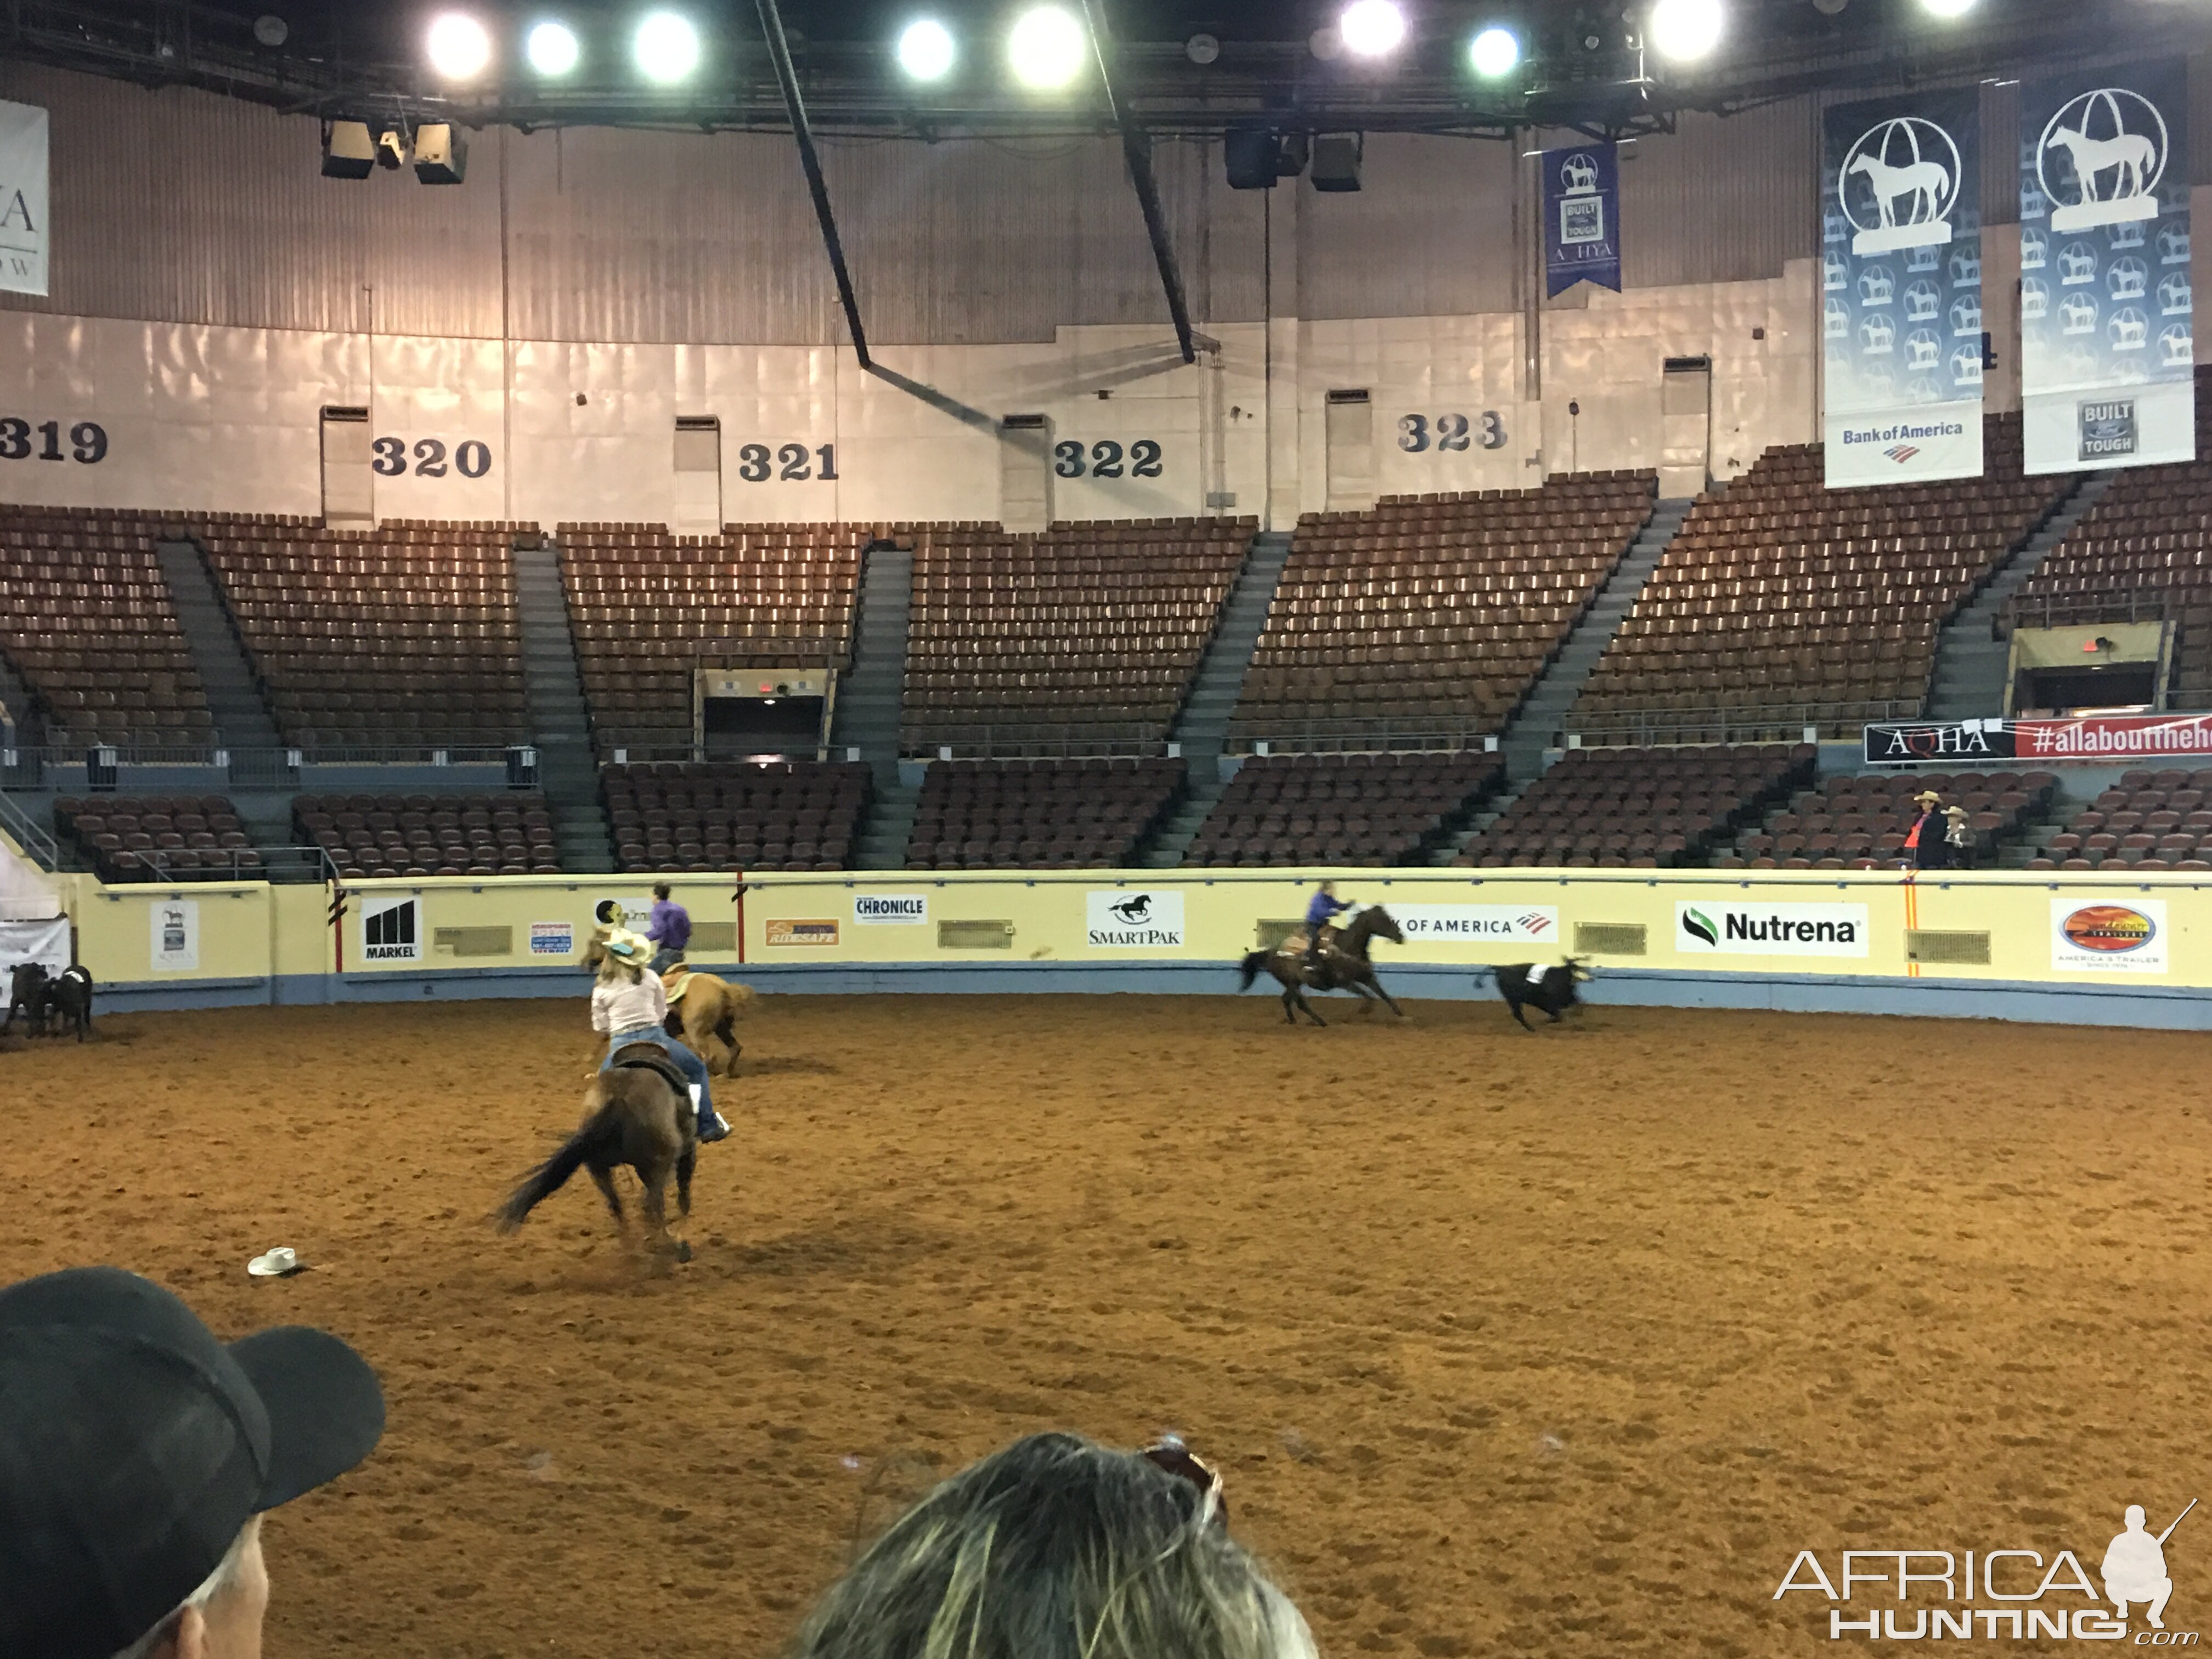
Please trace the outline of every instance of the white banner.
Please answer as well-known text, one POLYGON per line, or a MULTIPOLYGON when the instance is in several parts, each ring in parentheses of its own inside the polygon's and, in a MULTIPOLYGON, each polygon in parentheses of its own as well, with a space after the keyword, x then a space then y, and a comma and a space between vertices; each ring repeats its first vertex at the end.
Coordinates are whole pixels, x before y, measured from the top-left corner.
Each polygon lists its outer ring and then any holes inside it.
POLYGON ((48 294, 48 115, 42 108, 0 100, 0 289, 42 295, 48 294))
POLYGON ((2052 966, 2055 971, 2165 974, 2169 969, 2166 906, 2164 900, 2134 899, 2125 902, 2084 902, 2077 897, 2051 899, 2052 966))
POLYGON ((71 960, 70 924, 67 917, 33 921, 0 921, 0 975, 26 963, 39 962, 55 973, 70 966, 71 960))
POLYGON ((1086 895, 1086 940, 1094 948, 1126 949, 1182 949, 1184 943, 1184 896, 1179 890, 1121 890, 1089 891, 1086 895))
POLYGON ((362 902, 360 927, 362 958, 366 962, 411 962, 423 960, 422 906, 419 897, 371 897, 362 902))
POLYGON ((928 905, 927 894, 897 893, 894 894, 858 894, 854 896, 853 918, 856 924, 926 926, 928 920, 928 905))
POLYGON ((1417 940, 1555 945, 1560 936, 1558 910, 1553 907, 1486 904, 1410 904, 1389 908, 1409 943, 1417 940))
POLYGON ((1983 405, 1978 401, 1936 404, 1897 420, 1871 419, 1864 414, 1828 413, 1825 424, 1825 479, 1830 488, 1888 484, 1978 476, 1984 464, 1983 405))
POLYGON ((167 899, 157 901, 149 910, 150 939, 149 950, 151 967, 156 970, 198 970, 199 964, 199 906, 195 899, 167 899))
POLYGON ((1869 910, 1865 904, 1813 902, 1789 903, 1676 902, 1675 951, 1686 955, 1736 954, 1851 957, 1868 957, 1869 910))

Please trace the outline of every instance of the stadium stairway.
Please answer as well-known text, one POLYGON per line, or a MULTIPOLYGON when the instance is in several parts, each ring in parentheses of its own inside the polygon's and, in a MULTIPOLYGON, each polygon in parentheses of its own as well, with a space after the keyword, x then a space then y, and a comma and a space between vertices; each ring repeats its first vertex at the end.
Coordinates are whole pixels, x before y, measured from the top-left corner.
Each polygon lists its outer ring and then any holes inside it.
POLYGON ((539 759, 539 780, 553 822, 563 870, 577 873, 611 873, 617 866, 601 800, 599 781, 556 550, 550 538, 535 546, 518 545, 514 552, 527 711, 539 759))
POLYGON ((1255 537, 1224 606, 1219 624, 1200 664, 1190 692, 1170 731, 1170 741, 1179 744, 1190 778, 1187 794, 1139 857, 1144 868, 1176 868, 1225 787, 1219 764, 1233 711, 1287 561, 1291 538, 1286 532, 1264 532, 1255 537))
POLYGON ((1994 637, 1994 619, 2042 560, 2105 494, 2117 473, 2106 471, 2082 478, 2008 562, 2000 566, 1979 592, 1944 625, 1939 635, 1927 711, 1929 719, 1948 720, 1996 716, 2004 711, 2009 642, 1994 637))
POLYGON ((30 691, 5 656, 0 656, 0 724, 11 727, 16 742, 33 747, 45 740, 43 720, 34 709, 30 691))
POLYGON ((1516 793, 1542 773, 1546 750, 1551 747, 1577 697, 1693 504, 1688 500, 1658 501, 1652 515, 1508 723, 1500 740, 1509 787, 1516 793))
POLYGON ((903 690, 912 601, 914 557, 912 550, 880 544, 864 552, 855 631, 854 667, 838 688, 831 742, 836 750, 856 749, 872 770, 878 792, 896 790, 903 690))
POLYGON ((199 546, 187 538, 159 541, 156 553, 208 701, 218 743, 226 749, 272 751, 283 748, 282 737, 255 679, 251 663, 199 546))

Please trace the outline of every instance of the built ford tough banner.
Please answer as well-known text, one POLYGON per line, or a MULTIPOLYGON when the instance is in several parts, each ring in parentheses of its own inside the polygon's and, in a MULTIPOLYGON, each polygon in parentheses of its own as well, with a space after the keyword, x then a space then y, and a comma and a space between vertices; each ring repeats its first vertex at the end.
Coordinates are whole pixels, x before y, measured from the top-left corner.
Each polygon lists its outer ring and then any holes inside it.
POLYGON ((2185 714, 1869 724, 1863 731, 1863 757, 1866 763, 1972 766, 1988 761, 2052 762, 2129 762, 2212 757, 2212 714, 2185 714))
POLYGON ((1978 98, 1971 91, 1898 96, 1831 108, 1824 115, 1822 251, 1826 483, 1832 488, 1977 477, 1983 473, 1983 344, 1978 98))

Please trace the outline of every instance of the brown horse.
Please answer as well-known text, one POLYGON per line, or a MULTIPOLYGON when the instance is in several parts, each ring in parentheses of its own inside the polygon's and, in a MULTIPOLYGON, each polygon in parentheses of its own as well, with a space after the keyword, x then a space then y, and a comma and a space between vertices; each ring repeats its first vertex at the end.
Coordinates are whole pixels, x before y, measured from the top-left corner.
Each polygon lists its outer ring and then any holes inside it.
POLYGON ((500 1231, 508 1234, 520 1228, 533 1207, 562 1187, 579 1168, 587 1169, 619 1226, 626 1229, 626 1219, 611 1175, 623 1164, 636 1170, 643 1188, 643 1206, 649 1226, 648 1246, 690 1261, 690 1247, 672 1238, 667 1223, 665 1189, 671 1173, 675 1176, 680 1214, 689 1218, 696 1155, 696 1118, 687 1081, 659 1048, 649 1043, 632 1043, 617 1051, 612 1066, 595 1074, 586 1090, 581 1127, 550 1158, 524 1178, 494 1217, 500 1231))
MULTIPOLYGON (((735 1061, 742 1052, 733 1028, 737 1014, 751 1005, 757 994, 751 988, 696 969, 679 974, 673 969, 663 978, 672 1000, 664 1029, 697 1054, 712 1074, 734 1075, 735 1061)), ((595 972, 605 957, 605 940, 595 937, 586 945, 583 966, 595 972)))
POLYGON ((1381 905, 1370 905, 1349 924, 1325 939, 1319 963, 1310 963, 1304 951, 1285 945, 1273 951, 1255 951, 1243 957, 1241 989, 1249 989, 1263 966, 1285 988, 1281 997, 1287 1023, 1295 1024, 1297 1012, 1303 1012, 1316 1026, 1327 1024, 1306 1000, 1305 990, 1351 990, 1370 1005, 1378 998, 1401 1018, 1404 1012, 1380 985, 1368 956, 1369 942, 1376 937, 1402 945, 1404 938, 1396 922, 1381 905))

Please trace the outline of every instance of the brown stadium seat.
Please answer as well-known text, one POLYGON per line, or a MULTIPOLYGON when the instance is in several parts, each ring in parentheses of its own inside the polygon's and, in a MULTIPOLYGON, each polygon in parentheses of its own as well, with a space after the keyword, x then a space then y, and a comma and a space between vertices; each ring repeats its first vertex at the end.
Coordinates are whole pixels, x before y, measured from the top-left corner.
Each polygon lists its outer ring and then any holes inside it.
POLYGON ((1954 867, 1993 866, 1999 846, 2019 838, 2051 804, 2059 780, 2051 772, 1917 773, 1831 776, 1798 791, 1763 823, 1747 828, 1736 841, 1736 856, 1745 862, 1805 854, 1816 839, 1827 842, 1827 853, 1854 866, 1889 867, 1905 860, 1904 840, 1917 814, 1912 797, 1928 789, 1966 811, 1973 841, 1964 859, 1953 858, 1954 867))
POLYGON ((1384 498, 1373 510, 1304 514, 1230 726, 1237 743, 1290 734, 1471 734, 1499 731, 1651 514, 1655 475, 1647 471, 1554 476, 1538 489, 1384 498))
POLYGON ((312 520, 279 514, 198 518, 193 525, 286 741, 320 749, 439 744, 495 746, 523 741, 528 736, 512 548, 516 533, 537 534, 534 525, 393 520, 372 531, 331 530, 312 520))
POLYGON ((1307 754, 1246 758, 1182 856, 1183 867, 1272 866, 1310 862, 1344 866, 1393 866, 1422 861, 1502 781, 1503 769, 1496 757, 1476 750, 1432 753, 1307 754))
POLYGON ((910 753, 983 747, 1000 753, 1064 752, 1093 744, 1127 750, 1161 746, 1188 690, 1258 526, 1250 517, 1160 519, 1059 525, 1042 535, 1012 534, 992 524, 895 526, 891 534, 915 545, 914 583, 901 742, 910 753))
POLYGON ((1820 445, 1768 449, 1745 475, 1698 499, 1588 680, 1566 722, 1587 741, 1662 739, 1694 743, 1741 732, 1781 737, 1815 724, 1831 737, 1851 734, 1869 719, 1917 715, 1926 699, 1939 628, 2054 510, 2075 480, 2021 475, 2020 416, 1996 414, 1985 424, 1986 477, 1887 489, 1826 489, 1820 445))
MULTIPOLYGON (((2133 468, 2116 472, 2101 498, 2038 564, 2005 607, 2005 621, 2014 626, 2059 626, 2164 618, 2179 623, 2168 706, 2196 709, 2212 708, 2212 459, 2133 468)), ((2198 368, 2195 378, 2197 431, 2203 434, 2212 416, 2212 369, 2198 368)))
POLYGON ((556 529, 572 632, 599 751, 606 757, 617 748, 690 748, 693 742, 694 672, 700 667, 769 664, 789 666, 850 665, 862 550, 874 536, 872 527, 830 523, 731 525, 714 536, 676 535, 659 523, 562 523, 556 529))
POLYGON ((152 516, 129 509, 0 506, 0 651, 31 693, 32 707, 5 711, 23 736, 44 724, 46 741, 58 744, 102 743, 201 747, 213 741, 212 723, 201 683, 155 551, 160 525, 152 516))
POLYGON ((436 876, 558 873, 561 868, 550 813, 541 793, 514 791, 489 795, 448 793, 301 795, 294 800, 294 828, 301 845, 320 845, 345 878, 436 876))
POLYGON ((872 793, 872 772, 865 763, 776 762, 773 763, 661 763, 606 766, 602 771, 602 787, 619 866, 627 872, 688 872, 829 871, 850 867, 860 823, 872 793))
POLYGON ((2132 867, 2197 869, 2212 861, 2212 769, 2177 769, 2131 770, 2087 806, 2073 812, 2062 830, 2048 838, 2040 856, 2028 863, 2029 869, 2132 867))
POLYGON ((928 766, 907 852, 906 866, 913 869, 1118 868, 1131 866, 1142 839, 1162 823, 1185 791, 1187 775, 1182 760, 1129 757, 1103 760, 937 761, 928 766))
MULTIPOLYGON (((1816 757, 1811 745, 1776 745, 1668 749, 1583 749, 1570 750, 1461 852, 1454 864, 1482 867, 1583 866, 1607 867, 1695 866, 1745 824, 1753 823, 1792 786, 1810 781, 1816 757)), ((1807 867, 1836 852, 1808 848, 1801 855, 1807 867)))
POLYGON ((103 794, 85 798, 61 796, 54 802, 54 823, 61 842, 76 849, 102 881, 112 884, 133 881, 252 880, 262 878, 263 861, 245 832, 234 805, 227 796, 131 796, 103 794))

